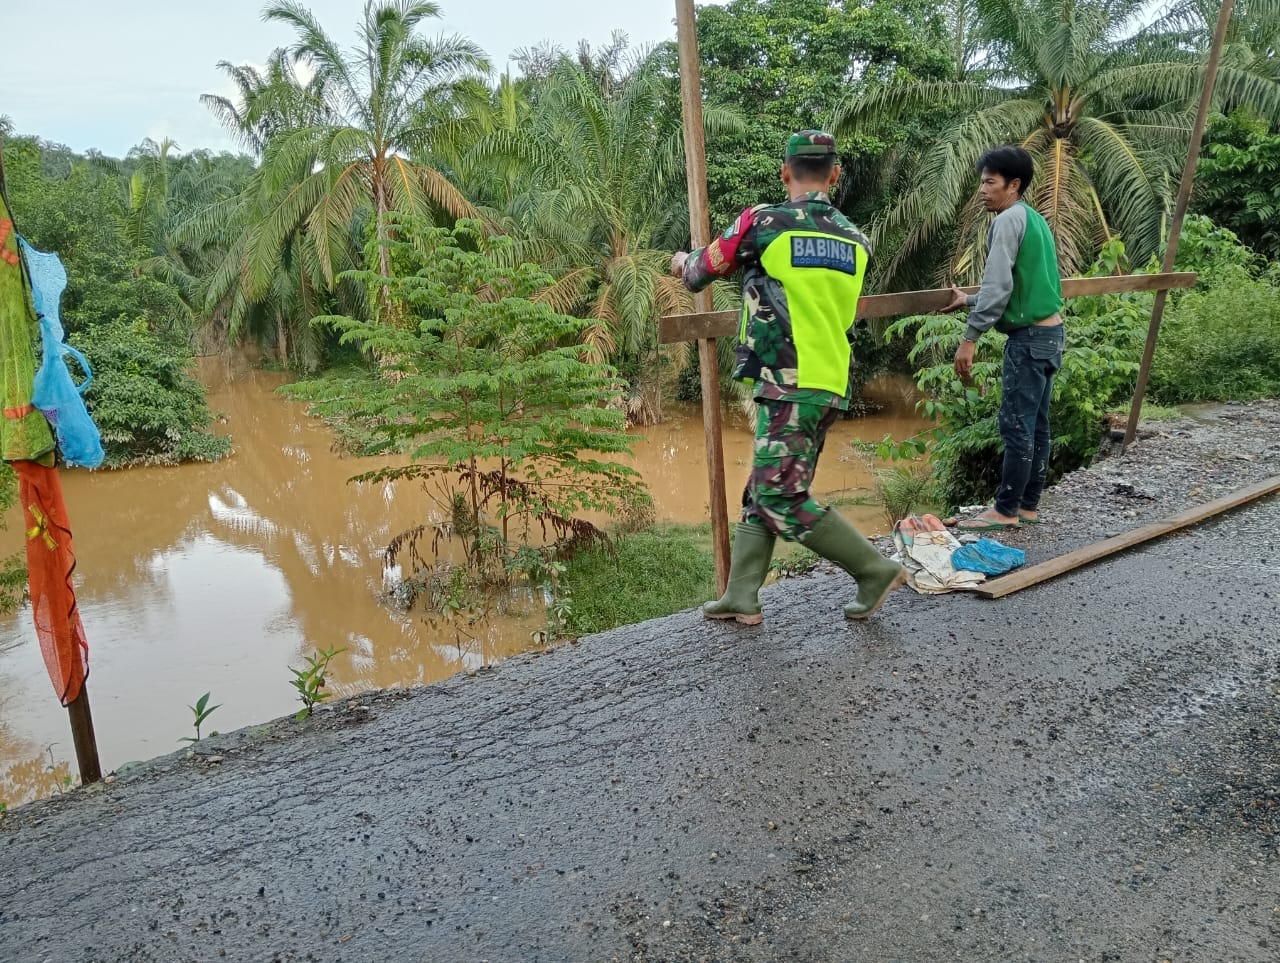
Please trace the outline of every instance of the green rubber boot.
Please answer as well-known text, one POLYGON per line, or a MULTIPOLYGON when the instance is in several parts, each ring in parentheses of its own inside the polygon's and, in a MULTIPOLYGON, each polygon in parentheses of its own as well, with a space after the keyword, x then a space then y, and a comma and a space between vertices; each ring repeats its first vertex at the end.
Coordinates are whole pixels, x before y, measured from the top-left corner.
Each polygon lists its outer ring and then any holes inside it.
POLYGON ((887 559, 846 520, 833 509, 828 509, 818 523, 801 541, 805 547, 834 562, 856 579, 858 591, 855 600, 843 606, 845 617, 849 619, 865 619, 877 610, 891 591, 905 583, 907 578, 906 570, 896 563, 887 559))
POLYGON ((767 577, 776 537, 762 526, 750 523, 738 523, 735 527, 735 536, 732 548, 731 565, 726 591, 721 599, 703 604, 703 615, 709 619, 732 619, 743 625, 759 625, 763 620, 757 592, 767 577))

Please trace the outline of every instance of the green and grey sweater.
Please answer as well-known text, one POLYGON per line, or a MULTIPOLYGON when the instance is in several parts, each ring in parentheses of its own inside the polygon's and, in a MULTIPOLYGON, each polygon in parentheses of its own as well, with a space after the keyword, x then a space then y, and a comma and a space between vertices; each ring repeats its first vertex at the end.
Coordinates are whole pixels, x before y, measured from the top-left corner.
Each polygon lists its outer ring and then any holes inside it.
POLYGON ((988 234, 988 255, 979 292, 967 298, 971 310, 964 338, 976 342, 983 333, 991 329, 1006 333, 1052 317, 1062 306, 1061 287, 1057 263, 1056 248, 1051 229, 1043 217, 1023 200, 995 216, 988 234))

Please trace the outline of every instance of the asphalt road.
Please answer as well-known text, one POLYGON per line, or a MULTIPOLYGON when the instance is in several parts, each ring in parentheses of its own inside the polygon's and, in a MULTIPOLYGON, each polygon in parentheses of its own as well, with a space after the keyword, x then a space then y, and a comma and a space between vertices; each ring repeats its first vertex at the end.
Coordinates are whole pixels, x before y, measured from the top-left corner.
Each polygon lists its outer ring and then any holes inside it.
POLYGON ((756 630, 705 622, 691 612, 585 639, 579 644, 418 691, 384 693, 329 707, 309 725, 288 721, 204 742, 194 760, 176 753, 105 786, 21 809, 0 819, 0 961, 660 961, 1161 961, 1219 963, 1280 960, 1280 500, 1274 499, 1002 601, 898 594, 872 623, 847 625, 838 615, 852 583, 823 573, 766 589, 766 625, 756 630))

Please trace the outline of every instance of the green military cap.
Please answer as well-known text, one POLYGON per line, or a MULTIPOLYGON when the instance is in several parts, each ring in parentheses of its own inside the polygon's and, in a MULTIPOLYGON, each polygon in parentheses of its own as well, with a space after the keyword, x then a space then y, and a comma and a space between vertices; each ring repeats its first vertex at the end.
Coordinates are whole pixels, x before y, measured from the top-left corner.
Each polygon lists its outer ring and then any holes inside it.
POLYGON ((797 157, 830 156, 836 154, 836 146, 834 137, 825 131, 817 130, 803 130, 795 133, 787 140, 786 158, 797 157))

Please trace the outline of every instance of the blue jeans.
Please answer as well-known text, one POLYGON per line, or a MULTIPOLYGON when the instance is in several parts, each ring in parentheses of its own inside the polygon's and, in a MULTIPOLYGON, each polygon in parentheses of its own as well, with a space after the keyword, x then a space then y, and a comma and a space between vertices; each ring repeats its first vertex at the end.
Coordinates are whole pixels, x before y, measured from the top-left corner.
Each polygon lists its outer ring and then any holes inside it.
POLYGON ((1010 334, 1005 347, 999 428, 1005 449, 1001 482, 996 494, 995 511, 1010 518, 1018 515, 1019 510, 1032 511, 1037 509, 1047 474, 1050 452, 1050 432, 1049 415, 1053 377, 1061 367, 1064 347, 1064 327, 1060 325, 1051 327, 1031 326, 1017 329, 1010 334))

